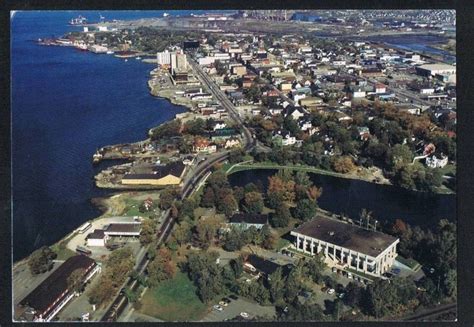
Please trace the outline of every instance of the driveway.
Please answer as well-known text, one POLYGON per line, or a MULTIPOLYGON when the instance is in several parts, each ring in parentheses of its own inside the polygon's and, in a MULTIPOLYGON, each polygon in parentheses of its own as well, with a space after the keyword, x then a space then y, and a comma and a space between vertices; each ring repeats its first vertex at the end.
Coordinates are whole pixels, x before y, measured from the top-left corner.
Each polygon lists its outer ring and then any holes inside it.
POLYGON ((211 322, 222 321, 234 318, 240 315, 241 312, 245 312, 249 314, 249 319, 250 319, 256 316, 264 316, 270 318, 274 318, 276 314, 275 306, 263 306, 249 300, 240 297, 236 300, 231 300, 232 302, 220 312, 213 309, 200 321, 205 322, 211 322))

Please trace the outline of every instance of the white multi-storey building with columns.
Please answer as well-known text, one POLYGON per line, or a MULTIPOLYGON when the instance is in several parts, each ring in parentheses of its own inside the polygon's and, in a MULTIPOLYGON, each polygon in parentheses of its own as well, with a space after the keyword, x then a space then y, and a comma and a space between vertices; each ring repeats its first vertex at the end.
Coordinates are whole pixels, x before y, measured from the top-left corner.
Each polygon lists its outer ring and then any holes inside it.
POLYGON ((380 277, 383 273, 388 271, 393 264, 397 255, 396 246, 399 242, 399 239, 383 233, 362 228, 357 226, 333 219, 320 216, 301 225, 291 232, 291 235, 295 237, 295 241, 294 245, 298 250, 310 255, 314 255, 322 252, 327 259, 337 267, 342 269, 347 268, 376 277, 380 277))

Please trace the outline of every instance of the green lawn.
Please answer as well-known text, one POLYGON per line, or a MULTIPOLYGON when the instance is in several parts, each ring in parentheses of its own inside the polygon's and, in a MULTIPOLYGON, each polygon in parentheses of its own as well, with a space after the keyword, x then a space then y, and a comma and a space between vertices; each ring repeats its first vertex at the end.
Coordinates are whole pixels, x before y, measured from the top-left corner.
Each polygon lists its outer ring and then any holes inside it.
POLYGON ((196 288, 184 272, 178 272, 174 278, 170 280, 164 281, 157 287, 148 289, 143 297, 140 312, 166 321, 197 321, 203 318, 208 310, 207 306, 201 302, 196 293, 196 288))

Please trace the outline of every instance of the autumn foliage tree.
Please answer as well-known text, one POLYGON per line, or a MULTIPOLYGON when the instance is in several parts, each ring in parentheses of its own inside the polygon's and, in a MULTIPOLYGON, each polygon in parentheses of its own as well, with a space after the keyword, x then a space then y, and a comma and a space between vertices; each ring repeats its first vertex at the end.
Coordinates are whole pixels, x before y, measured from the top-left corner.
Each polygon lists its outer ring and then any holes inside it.
POLYGON ((338 172, 339 173, 348 173, 354 170, 356 167, 351 157, 347 156, 340 156, 342 157, 338 157, 333 160, 332 164, 334 171, 338 172))

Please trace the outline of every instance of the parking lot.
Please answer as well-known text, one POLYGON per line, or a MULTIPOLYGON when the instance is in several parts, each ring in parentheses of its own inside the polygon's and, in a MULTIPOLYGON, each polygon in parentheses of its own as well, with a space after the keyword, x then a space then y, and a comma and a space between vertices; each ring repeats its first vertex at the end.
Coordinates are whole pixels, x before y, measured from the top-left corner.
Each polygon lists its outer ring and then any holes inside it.
POLYGON ((247 319, 250 319, 256 316, 272 318, 276 315, 276 311, 274 306, 263 306, 249 300, 240 297, 236 300, 231 299, 231 301, 226 308, 224 306, 222 311, 218 311, 214 309, 205 316, 201 321, 204 322, 212 322, 228 320, 239 316, 241 312, 245 312, 249 315, 247 319))
MULTIPOLYGON (((75 251, 78 246, 82 246, 87 248, 92 251, 91 258, 99 260, 110 254, 110 251, 104 247, 86 247, 86 238, 88 234, 94 231, 94 229, 101 229, 105 226, 113 222, 134 222, 133 217, 122 216, 124 217, 113 217, 100 219, 91 221, 91 226, 86 232, 82 233, 76 233, 72 239, 68 242, 67 247, 73 251, 75 251)), ((126 242, 128 243, 136 241, 134 240, 127 240, 127 238, 122 238, 122 240, 114 240, 120 242, 126 242)))

